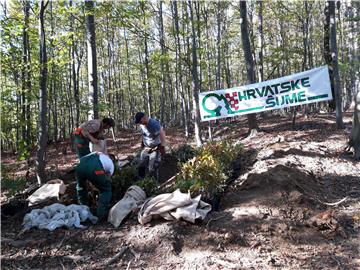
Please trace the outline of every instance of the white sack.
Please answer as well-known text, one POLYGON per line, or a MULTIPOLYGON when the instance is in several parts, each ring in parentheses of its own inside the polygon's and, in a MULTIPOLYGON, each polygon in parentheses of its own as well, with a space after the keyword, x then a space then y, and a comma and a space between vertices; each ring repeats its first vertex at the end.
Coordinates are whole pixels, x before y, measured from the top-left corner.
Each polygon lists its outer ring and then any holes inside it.
POLYGON ((41 229, 46 229, 52 231, 59 227, 65 226, 67 227, 86 228, 86 226, 80 224, 88 219, 94 224, 97 222, 98 218, 92 215, 88 206, 84 205, 76 205, 74 204, 67 206, 57 203, 47 206, 41 209, 35 209, 30 212, 24 216, 23 223, 23 231, 26 231, 34 227, 41 229))
POLYGON ((31 195, 28 197, 29 205, 30 206, 43 202, 49 199, 55 198, 59 199, 59 195, 65 193, 66 187, 61 179, 55 179, 49 181, 38 189, 31 195))
POLYGON ((146 198, 146 194, 145 193, 140 187, 136 186, 131 186, 126 192, 123 198, 110 209, 108 217, 108 221, 115 227, 118 227, 126 216, 132 211, 138 208, 139 208, 146 198))
POLYGON ((172 193, 168 193, 159 195, 153 198, 146 200, 140 210, 138 216, 138 221, 143 225, 151 221, 153 216, 160 216, 168 220, 178 220, 183 219, 190 222, 194 223, 197 218, 204 219, 207 213, 211 211, 211 206, 208 204, 200 200, 201 195, 197 196, 196 198, 192 199, 189 193, 183 193, 178 189, 172 193))
POLYGON ((99 143, 97 144, 93 144, 90 140, 89 147, 91 152, 101 152, 105 154, 109 154, 107 152, 107 147, 106 140, 99 140, 99 143))

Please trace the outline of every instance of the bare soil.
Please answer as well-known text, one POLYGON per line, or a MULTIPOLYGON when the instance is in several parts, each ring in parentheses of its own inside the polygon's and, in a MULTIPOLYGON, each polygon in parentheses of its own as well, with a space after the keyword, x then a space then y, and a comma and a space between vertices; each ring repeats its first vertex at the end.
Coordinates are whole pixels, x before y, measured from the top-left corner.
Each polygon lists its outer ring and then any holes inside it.
MULTIPOLYGON (((259 119, 262 130, 253 138, 246 137, 247 125, 245 120, 227 120, 213 125, 214 140, 229 140, 240 141, 244 146, 244 150, 236 166, 236 175, 221 198, 219 210, 211 212, 204 221, 191 224, 183 221, 171 222, 159 219, 145 226, 139 224, 135 215, 131 216, 119 228, 115 228, 109 223, 90 225, 86 230, 59 228, 53 232, 33 229, 20 235, 22 219, 31 209, 20 203, 9 206, 9 202, 21 202, 25 195, 18 194, 12 197, 4 190, 1 195, 2 214, 1 229, 1 263, 3 269, 360 269, 360 163, 352 160, 351 156, 343 150, 351 129, 351 114, 345 115, 346 130, 336 130, 335 115, 324 113, 308 117, 299 117, 295 131, 291 129, 291 119, 279 116, 259 119)), ((74 189, 74 174, 68 173, 76 164, 77 160, 68 141, 49 146, 47 154, 49 179, 62 178, 68 185, 68 189, 74 189)), ((110 151, 116 153, 119 158, 126 158, 140 148, 140 136, 136 131, 122 130, 117 134, 118 142, 110 144, 110 151)), ((34 155, 29 163, 16 161, 15 155, 2 153, 2 169, 14 177, 27 177, 29 184, 34 183, 34 155)), ((180 130, 167 130, 169 145, 173 148, 190 141, 180 130)), ((176 169, 170 159, 169 166, 164 167, 163 179, 168 178, 176 169)))

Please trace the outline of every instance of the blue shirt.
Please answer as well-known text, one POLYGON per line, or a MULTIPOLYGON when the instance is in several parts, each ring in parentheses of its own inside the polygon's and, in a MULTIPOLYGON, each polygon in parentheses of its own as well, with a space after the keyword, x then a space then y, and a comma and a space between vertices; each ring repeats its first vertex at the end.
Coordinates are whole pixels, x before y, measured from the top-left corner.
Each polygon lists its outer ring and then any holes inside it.
POLYGON ((152 118, 149 118, 149 121, 147 125, 140 125, 143 137, 143 142, 146 147, 154 148, 155 147, 161 143, 160 138, 160 133, 161 127, 160 123, 156 120, 152 118))

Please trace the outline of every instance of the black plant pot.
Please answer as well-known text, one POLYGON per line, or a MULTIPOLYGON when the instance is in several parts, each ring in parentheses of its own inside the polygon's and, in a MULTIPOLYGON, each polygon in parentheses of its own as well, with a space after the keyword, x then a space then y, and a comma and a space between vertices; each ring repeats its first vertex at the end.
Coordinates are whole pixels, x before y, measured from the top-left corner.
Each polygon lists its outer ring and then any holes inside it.
POLYGON ((203 201, 211 205, 212 209, 211 211, 218 211, 220 207, 220 201, 221 197, 219 193, 215 194, 210 197, 206 197, 202 198, 203 201))

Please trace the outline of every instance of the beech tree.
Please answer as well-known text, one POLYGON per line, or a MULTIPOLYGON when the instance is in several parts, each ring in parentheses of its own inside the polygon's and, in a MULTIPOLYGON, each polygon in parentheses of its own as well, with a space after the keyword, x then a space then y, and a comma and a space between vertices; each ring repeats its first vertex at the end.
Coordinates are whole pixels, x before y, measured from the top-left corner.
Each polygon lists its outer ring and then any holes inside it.
POLYGON ((37 171, 37 176, 38 184, 41 185, 45 180, 45 164, 46 166, 45 154, 47 143, 47 91, 46 87, 47 75, 47 63, 46 40, 44 23, 45 15, 45 9, 49 2, 45 1, 40 1, 39 20, 39 61, 40 65, 39 96, 39 119, 38 146, 36 163, 37 171))
POLYGON ((94 10, 94 1, 89 0, 85 0, 85 5, 87 14, 86 15, 86 21, 87 43, 88 70, 89 100, 93 107, 93 111, 89 111, 89 119, 94 118, 99 118, 98 92, 98 81, 97 66, 96 43, 95 27, 94 10))
MULTIPOLYGON (((240 1, 240 17, 241 33, 242 45, 244 53, 246 66, 248 83, 250 84, 255 83, 255 67, 253 59, 251 47, 249 38, 247 18, 247 5, 246 1, 240 1)), ((247 117, 249 129, 249 134, 253 134, 255 129, 255 132, 259 130, 258 124, 257 121, 256 114, 248 114, 247 117)))
POLYGON ((338 64, 338 52, 336 38, 336 28, 335 5, 335 1, 328 1, 329 8, 330 24, 330 38, 331 48, 332 64, 334 80, 334 91, 335 97, 334 97, 336 105, 336 123, 338 128, 341 129, 345 127, 343 123, 342 110, 342 101, 340 84, 340 80, 338 64))

